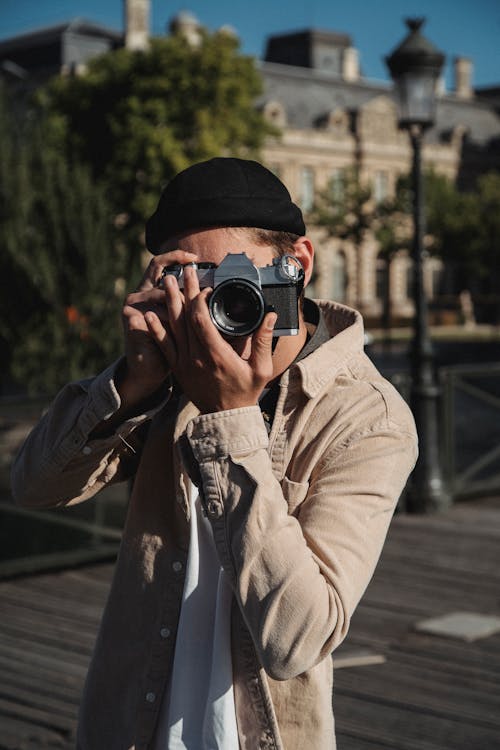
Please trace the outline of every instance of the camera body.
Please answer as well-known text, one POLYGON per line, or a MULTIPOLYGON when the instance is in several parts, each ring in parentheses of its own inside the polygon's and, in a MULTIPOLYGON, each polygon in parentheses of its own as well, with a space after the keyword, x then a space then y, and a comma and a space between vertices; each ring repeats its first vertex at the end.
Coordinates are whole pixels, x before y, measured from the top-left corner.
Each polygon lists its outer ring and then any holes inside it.
MULTIPOLYGON (((211 319, 220 332, 228 336, 248 336, 257 329, 268 311, 274 311, 278 314, 273 336, 297 335, 299 331, 299 299, 304 283, 304 272, 301 264, 294 256, 286 255, 274 259, 272 264, 262 267, 255 266, 245 253, 229 253, 218 266, 208 263, 195 264, 200 288, 211 287, 213 291, 209 300, 209 308, 211 319)), ((161 287, 166 276, 172 274, 177 278, 180 289, 183 289, 183 265, 166 266, 158 283, 161 287)))

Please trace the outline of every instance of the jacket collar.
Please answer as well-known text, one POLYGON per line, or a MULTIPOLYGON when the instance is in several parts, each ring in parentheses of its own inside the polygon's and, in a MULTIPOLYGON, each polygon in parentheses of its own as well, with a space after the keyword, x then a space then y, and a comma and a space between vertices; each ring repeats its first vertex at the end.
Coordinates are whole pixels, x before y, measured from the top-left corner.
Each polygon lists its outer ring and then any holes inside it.
POLYGON ((314 300, 322 312, 331 338, 307 357, 291 367, 289 376, 291 383, 296 373, 300 375, 300 381, 303 392, 310 398, 315 397, 327 382, 335 378, 346 362, 354 356, 363 353, 364 341, 364 330, 362 317, 356 310, 337 303, 324 300, 314 300))

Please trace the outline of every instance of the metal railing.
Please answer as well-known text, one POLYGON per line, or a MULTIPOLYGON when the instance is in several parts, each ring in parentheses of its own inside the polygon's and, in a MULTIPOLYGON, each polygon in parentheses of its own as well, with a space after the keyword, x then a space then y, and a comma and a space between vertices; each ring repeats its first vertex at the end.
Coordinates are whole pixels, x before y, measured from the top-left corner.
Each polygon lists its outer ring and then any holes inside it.
MULTIPOLYGON (((457 365, 439 368, 439 380, 442 390, 440 417, 440 433, 442 442, 441 461, 449 492, 454 500, 487 495, 500 496, 500 362, 477 365, 457 365)), ((410 402, 411 378, 407 372, 391 374, 390 380, 406 401, 410 402)))
POLYGON ((500 362, 480 365, 459 365, 440 369, 440 376, 443 388, 443 424, 444 446, 443 458, 447 477, 452 495, 457 498, 500 493, 500 362))

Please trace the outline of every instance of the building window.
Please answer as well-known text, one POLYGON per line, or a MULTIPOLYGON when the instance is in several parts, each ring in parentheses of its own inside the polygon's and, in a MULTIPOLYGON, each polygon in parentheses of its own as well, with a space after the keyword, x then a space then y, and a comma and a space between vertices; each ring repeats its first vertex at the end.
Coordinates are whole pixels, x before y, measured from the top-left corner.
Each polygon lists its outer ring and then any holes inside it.
POLYGON ((374 199, 377 204, 381 203, 387 199, 389 194, 389 174, 385 171, 377 171, 374 176, 373 191, 373 195, 374 199))
POLYGON ((441 295, 442 291, 444 275, 443 267, 441 266, 434 265, 431 270, 430 287, 430 293, 429 295, 430 299, 435 299, 441 295))
POLYGON ((303 212, 307 213, 312 210, 314 203, 314 170, 310 167, 302 167, 300 174, 300 205, 303 212))
POLYGON ((330 181, 332 199, 337 202, 342 200, 344 195, 344 169, 337 168, 333 170, 330 181))
POLYGON ((348 282, 347 271, 346 257, 343 251, 339 251, 334 254, 332 269, 333 274, 332 287, 332 299, 338 302, 346 302, 347 280, 348 282))
POLYGON ((375 291, 377 299, 383 302, 386 300, 388 289, 388 265, 386 259, 378 255, 376 262, 376 289, 375 291))

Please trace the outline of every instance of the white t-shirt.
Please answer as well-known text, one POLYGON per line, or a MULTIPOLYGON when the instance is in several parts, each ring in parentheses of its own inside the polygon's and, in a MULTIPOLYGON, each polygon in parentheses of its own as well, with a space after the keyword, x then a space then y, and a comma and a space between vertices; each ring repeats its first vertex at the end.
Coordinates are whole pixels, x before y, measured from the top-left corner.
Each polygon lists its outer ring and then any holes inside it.
POLYGON ((171 679, 162 703, 154 750, 237 750, 239 746, 234 702, 232 668, 230 627, 232 592, 227 575, 220 565, 210 524, 203 512, 196 488, 191 486, 191 520, 189 553, 171 679))

